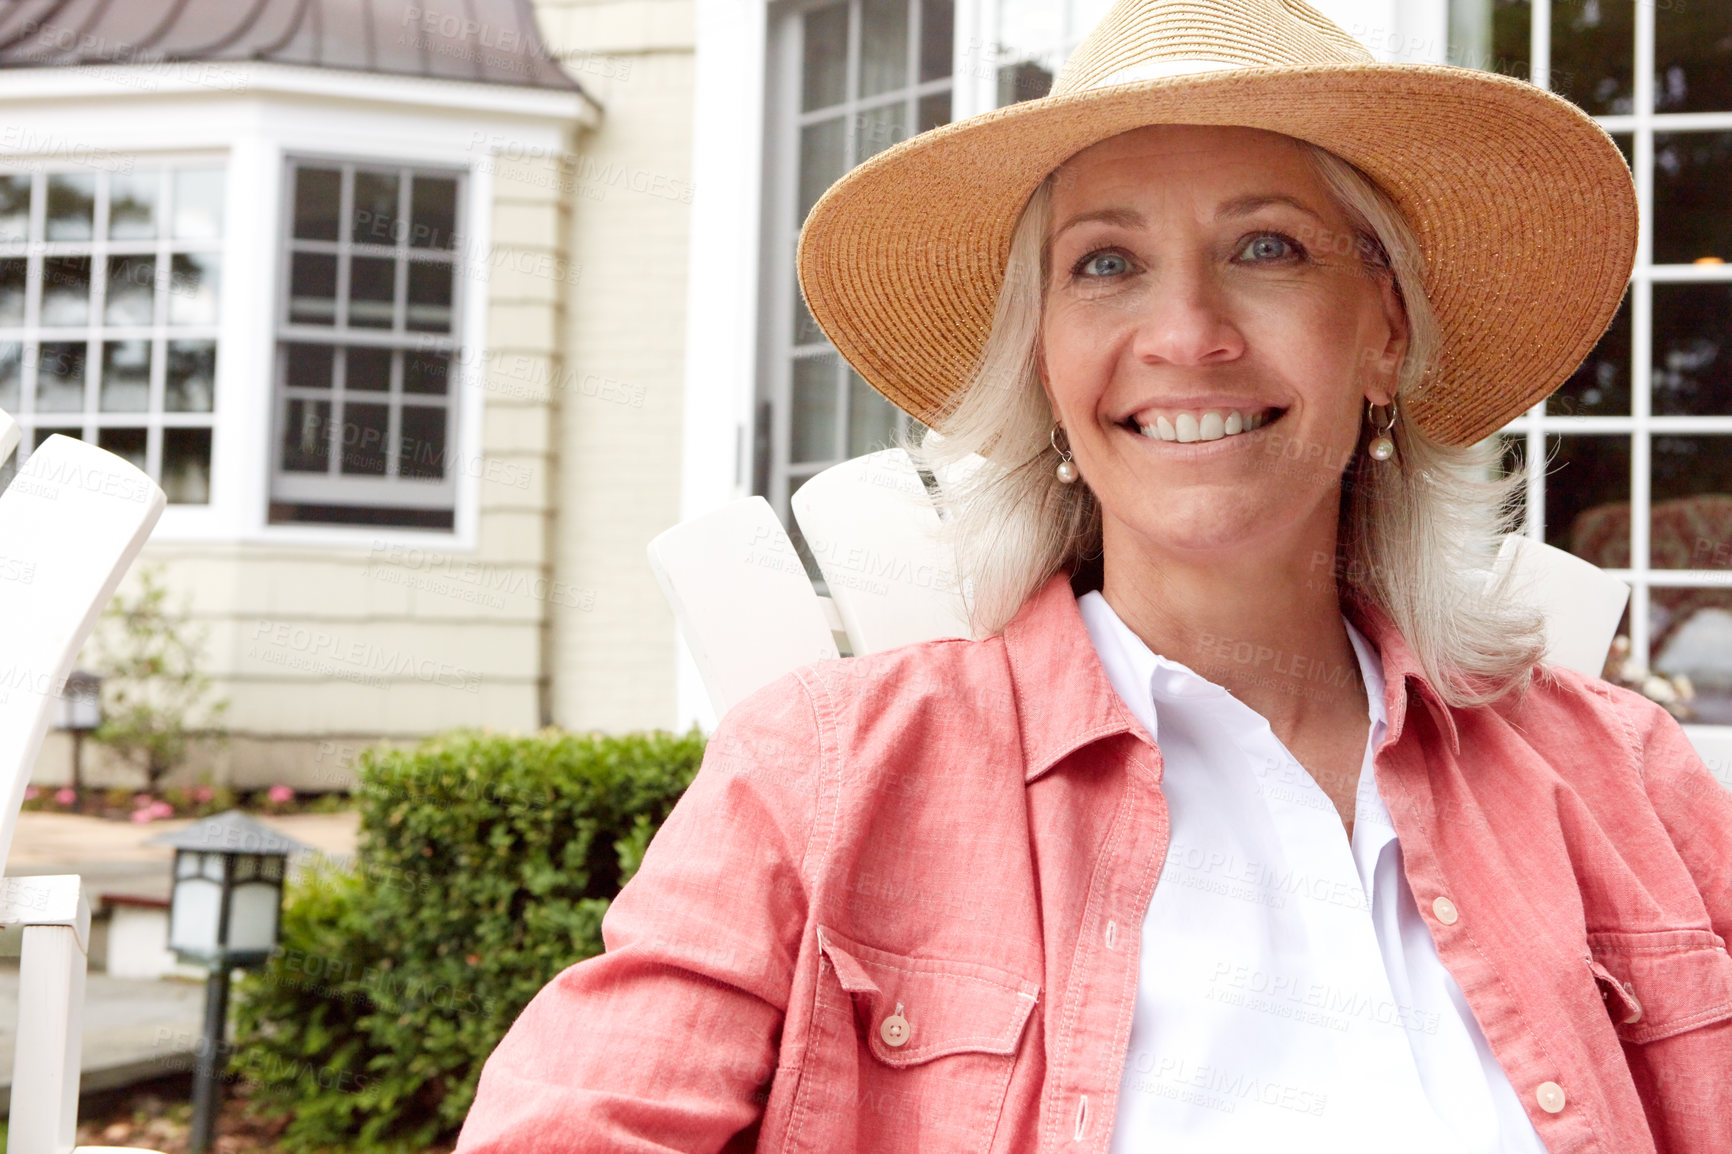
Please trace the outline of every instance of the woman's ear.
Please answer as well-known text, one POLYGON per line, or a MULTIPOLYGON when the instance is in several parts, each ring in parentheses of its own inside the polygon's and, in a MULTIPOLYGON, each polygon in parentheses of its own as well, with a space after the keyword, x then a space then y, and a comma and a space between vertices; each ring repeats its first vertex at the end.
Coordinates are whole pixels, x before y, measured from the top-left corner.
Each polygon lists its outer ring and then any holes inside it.
POLYGON ((1398 386, 1398 376, 1410 347, 1410 326, 1403 300, 1393 275, 1381 278, 1380 293, 1383 314, 1388 330, 1388 336, 1382 347, 1368 352, 1370 373, 1365 395, 1375 405, 1386 406, 1391 403, 1398 386))

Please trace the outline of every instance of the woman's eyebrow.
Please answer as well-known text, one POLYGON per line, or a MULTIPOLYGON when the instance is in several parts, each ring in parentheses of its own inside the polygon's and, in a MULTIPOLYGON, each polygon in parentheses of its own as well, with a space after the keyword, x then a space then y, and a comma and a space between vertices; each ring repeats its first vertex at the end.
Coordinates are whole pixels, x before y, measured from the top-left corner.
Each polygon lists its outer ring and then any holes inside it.
POLYGON ((1127 227, 1143 227, 1146 223, 1145 217, 1133 208, 1120 206, 1093 210, 1078 214, 1070 218, 1052 233, 1048 239, 1049 244, 1070 229, 1081 224, 1093 222, 1102 222, 1127 227))
POLYGON ((1311 216, 1321 223, 1323 219, 1318 213, 1296 198, 1285 194, 1249 194, 1225 202, 1217 208, 1216 219, 1228 219, 1248 215, 1271 205, 1287 205, 1311 216))

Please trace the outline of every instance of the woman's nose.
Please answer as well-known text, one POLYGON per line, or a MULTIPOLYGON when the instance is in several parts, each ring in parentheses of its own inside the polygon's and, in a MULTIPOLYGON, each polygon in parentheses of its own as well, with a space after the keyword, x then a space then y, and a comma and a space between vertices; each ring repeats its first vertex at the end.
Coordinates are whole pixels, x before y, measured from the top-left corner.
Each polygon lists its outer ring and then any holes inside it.
POLYGON ((1205 270, 1171 266, 1156 277, 1141 301, 1133 351, 1145 363, 1166 363, 1178 365, 1207 364, 1237 359, 1244 351, 1244 338, 1229 315, 1217 286, 1210 279, 1205 270))

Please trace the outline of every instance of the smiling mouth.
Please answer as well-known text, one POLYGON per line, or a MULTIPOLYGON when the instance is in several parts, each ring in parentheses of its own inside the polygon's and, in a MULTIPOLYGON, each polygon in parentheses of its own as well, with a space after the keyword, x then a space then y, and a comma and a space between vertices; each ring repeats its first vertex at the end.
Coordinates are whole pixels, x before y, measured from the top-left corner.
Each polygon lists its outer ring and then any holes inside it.
POLYGON ((1155 415, 1152 423, 1138 425, 1135 415, 1128 416, 1120 425, 1127 430, 1158 441, 1185 443, 1209 442, 1253 432, 1279 419, 1287 411, 1279 407, 1251 410, 1218 410, 1180 411, 1155 415))

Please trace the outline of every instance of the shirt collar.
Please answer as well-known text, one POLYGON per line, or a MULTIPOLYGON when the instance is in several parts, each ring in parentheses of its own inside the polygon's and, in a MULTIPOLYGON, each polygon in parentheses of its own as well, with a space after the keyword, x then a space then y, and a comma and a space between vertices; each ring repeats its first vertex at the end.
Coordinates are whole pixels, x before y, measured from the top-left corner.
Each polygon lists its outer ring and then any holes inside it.
MULTIPOLYGON (((1120 733, 1129 733, 1154 748, 1154 738, 1128 708, 1113 687, 1088 634, 1067 571, 1061 569, 1032 594, 1002 631, 1026 754, 1025 781, 1031 783, 1067 755, 1088 744, 1120 733)), ((1387 728, 1383 745, 1395 742, 1403 730, 1411 681, 1454 750, 1459 752, 1459 740, 1451 709, 1438 698, 1400 634, 1377 607, 1355 602, 1344 607, 1349 621, 1380 656, 1381 706, 1387 728)))

